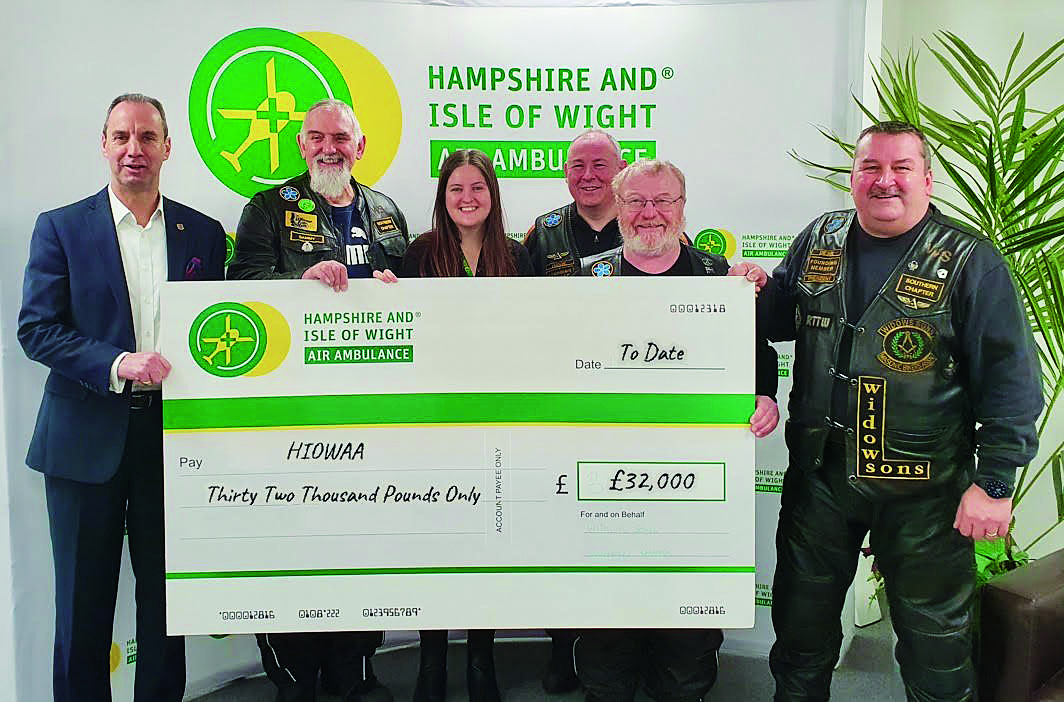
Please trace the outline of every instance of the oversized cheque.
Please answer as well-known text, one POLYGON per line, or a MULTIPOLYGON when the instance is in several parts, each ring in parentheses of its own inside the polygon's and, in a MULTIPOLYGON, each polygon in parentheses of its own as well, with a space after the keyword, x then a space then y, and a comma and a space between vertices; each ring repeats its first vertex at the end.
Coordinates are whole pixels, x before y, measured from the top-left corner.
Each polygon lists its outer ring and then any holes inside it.
POLYGON ((343 295, 309 280, 167 285, 163 292, 166 327, 163 351, 174 367, 164 389, 166 547, 168 628, 174 634, 308 630, 653 626, 750 627, 754 618, 753 439, 747 424, 754 407, 753 294, 749 284, 737 278, 405 279, 394 285, 355 280, 343 295))

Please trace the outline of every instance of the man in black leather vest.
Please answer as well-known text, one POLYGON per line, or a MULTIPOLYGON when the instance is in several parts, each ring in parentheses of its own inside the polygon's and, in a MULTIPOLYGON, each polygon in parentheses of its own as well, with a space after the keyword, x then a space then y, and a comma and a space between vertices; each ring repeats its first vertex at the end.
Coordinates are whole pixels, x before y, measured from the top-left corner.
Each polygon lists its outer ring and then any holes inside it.
POLYGON ((622 158, 618 141, 604 131, 592 129, 579 134, 570 144, 564 166, 565 177, 573 202, 538 217, 526 236, 524 243, 529 252, 536 275, 563 276, 578 274, 582 258, 620 246, 621 240, 617 225, 617 210, 611 186, 612 180, 628 163, 622 158))
MULTIPOLYGON (((234 258, 227 272, 228 279, 316 279, 340 292, 347 289, 349 278, 368 277, 385 270, 397 270, 408 243, 406 220, 391 198, 356 182, 351 176, 351 169, 364 152, 366 141, 351 107, 340 101, 324 100, 308 109, 297 141, 309 171, 276 187, 257 193, 245 207, 237 229, 234 258)), ((319 671, 323 689, 347 702, 390 702, 393 696, 376 679, 369 659, 383 640, 383 632, 266 633, 257 635, 265 672, 278 687, 277 702, 315 702, 319 671)))
POLYGON ((770 339, 797 341, 786 435, 789 451, 778 530, 772 616, 777 638, 770 657, 778 700, 827 700, 842 638, 840 614, 866 533, 883 577, 897 640, 896 654, 909 700, 971 700, 975 694, 970 631, 974 584, 973 540, 1004 538, 1009 527, 1015 470, 1033 459, 1038 445, 1034 423, 1042 408, 1040 371, 1032 336, 1006 264, 987 238, 942 215, 930 202, 932 179, 925 136, 912 125, 889 121, 867 128, 858 138, 850 186, 856 210, 825 213, 801 232, 759 298, 759 314, 770 339))
MULTIPOLYGON (((605 629, 582 631, 575 647, 577 668, 588 702, 631 702, 640 686, 659 702, 700 702, 717 678, 717 652, 724 639, 721 629, 605 629)), ((741 263, 731 269, 724 257, 704 252, 681 242, 684 219, 685 187, 683 174, 672 163, 644 159, 623 170, 613 182, 619 209, 618 221, 623 239, 623 246, 586 259, 581 274, 601 277, 617 275, 744 275, 757 284, 767 277, 759 267, 741 263)), ((778 381, 777 356, 763 337, 757 338, 756 407, 749 425, 756 437, 764 437, 776 427, 779 415, 774 398, 778 381)))

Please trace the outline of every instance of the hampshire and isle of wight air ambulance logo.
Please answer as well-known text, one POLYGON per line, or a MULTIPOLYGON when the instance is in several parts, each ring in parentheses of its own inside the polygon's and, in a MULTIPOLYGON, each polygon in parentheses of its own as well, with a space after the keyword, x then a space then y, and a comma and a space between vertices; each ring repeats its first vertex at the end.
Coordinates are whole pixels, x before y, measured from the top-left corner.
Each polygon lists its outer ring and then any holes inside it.
POLYGON ((735 238, 728 230, 716 228, 709 228, 701 230, 694 238, 692 242, 694 247, 705 252, 720 255, 730 260, 734 256, 737 247, 735 238))
POLYGON ((357 181, 371 186, 387 171, 398 149, 402 127, 402 112, 397 90, 387 70, 373 54, 348 38, 325 32, 293 33, 271 27, 240 30, 221 39, 205 55, 194 73, 189 97, 189 123, 196 147, 208 169, 227 187, 246 197, 279 184, 303 172, 307 166, 299 152, 296 138, 308 109, 320 99, 337 99, 352 105, 368 144, 364 157, 353 168, 357 181))
POLYGON ((285 360, 291 344, 291 333, 287 321, 274 307, 261 302, 248 301, 243 303, 223 302, 212 305, 201 312, 192 323, 189 334, 189 346, 192 357, 203 370, 213 375, 225 378, 241 376, 261 376, 274 370, 285 360))

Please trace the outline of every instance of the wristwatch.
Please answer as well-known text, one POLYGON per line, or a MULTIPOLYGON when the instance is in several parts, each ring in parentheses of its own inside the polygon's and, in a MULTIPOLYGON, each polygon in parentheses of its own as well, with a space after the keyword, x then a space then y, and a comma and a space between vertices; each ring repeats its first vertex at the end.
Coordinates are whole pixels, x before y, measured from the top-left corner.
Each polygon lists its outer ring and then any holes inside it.
POLYGON ((1005 498, 1011 496, 1011 491, 1006 483, 998 479, 986 477, 979 477, 974 480, 974 483, 984 490, 989 497, 996 499, 1005 498))

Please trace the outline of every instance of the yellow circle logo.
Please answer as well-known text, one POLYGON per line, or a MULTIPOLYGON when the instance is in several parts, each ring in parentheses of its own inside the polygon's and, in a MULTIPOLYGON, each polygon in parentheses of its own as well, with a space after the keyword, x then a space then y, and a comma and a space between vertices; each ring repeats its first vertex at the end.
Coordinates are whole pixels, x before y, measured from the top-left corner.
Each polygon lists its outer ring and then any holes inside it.
POLYGON ((359 182, 372 186, 387 170, 397 154, 402 128, 402 111, 398 93, 388 71, 371 52, 346 37, 321 31, 297 34, 274 28, 253 28, 235 32, 218 41, 204 56, 194 74, 189 97, 190 127, 196 147, 209 170, 226 186, 245 197, 279 184, 307 170, 295 140, 307 110, 320 99, 339 99, 351 105, 368 140, 363 158, 354 165, 353 174, 359 182))

